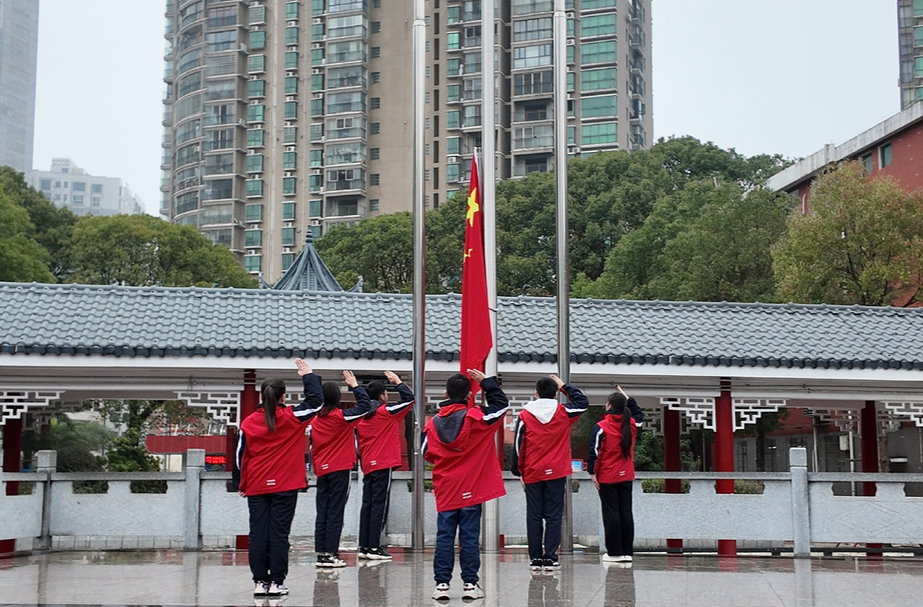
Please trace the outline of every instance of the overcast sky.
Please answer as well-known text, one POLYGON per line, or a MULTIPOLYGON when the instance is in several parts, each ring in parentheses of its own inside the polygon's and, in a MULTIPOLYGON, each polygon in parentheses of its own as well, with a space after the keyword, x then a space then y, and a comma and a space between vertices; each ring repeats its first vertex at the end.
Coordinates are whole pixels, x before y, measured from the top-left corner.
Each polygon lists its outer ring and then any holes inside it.
MULTIPOLYGON (((653 0, 653 111, 655 138, 687 134, 745 154, 776 153, 803 158, 830 142, 841 143, 899 110, 897 24, 895 0, 653 0)), ((158 213, 162 127, 164 2, 160 0, 40 0, 40 13, 34 168, 49 169, 52 157, 68 157, 91 174, 123 178, 144 201, 150 214, 158 213)))

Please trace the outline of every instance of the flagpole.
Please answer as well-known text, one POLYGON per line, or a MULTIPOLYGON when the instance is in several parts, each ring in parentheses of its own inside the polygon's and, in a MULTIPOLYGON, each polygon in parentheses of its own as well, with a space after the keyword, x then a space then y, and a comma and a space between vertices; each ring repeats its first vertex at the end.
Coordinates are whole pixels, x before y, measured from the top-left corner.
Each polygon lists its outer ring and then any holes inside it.
POLYGON ((413 273, 413 359, 414 413, 412 520, 411 549, 422 553, 424 547, 425 532, 424 521, 424 474, 425 466, 421 446, 425 397, 425 248, 424 159, 425 97, 425 47, 426 41, 425 18, 425 0, 413 0, 413 115, 413 175, 412 179, 414 268, 413 273))
MULTIPOLYGON (((567 80, 566 27, 565 0, 555 0, 553 18, 554 86, 553 94, 554 110, 555 179, 556 185, 556 223, 557 349, 558 375, 566 383, 570 383, 569 295, 568 223, 567 208, 567 100, 566 96, 567 80)), ((573 511, 571 482, 568 475, 565 494, 564 516, 562 522, 561 550, 566 553, 573 551, 573 511)))
MULTIPOLYGON (((481 2, 481 32, 482 52, 481 65, 482 93, 481 108, 482 130, 482 151, 479 172, 481 179, 485 265, 489 314, 493 344, 485 362, 485 374, 489 376, 498 375, 497 345, 498 341, 497 324, 496 204, 495 151, 495 104, 494 21, 494 1, 481 2)), ((485 505, 484 511, 483 548, 489 552, 496 552, 501 548, 499 540, 499 500, 490 500, 485 505)), ((498 434, 498 455, 502 453, 503 445, 502 429, 498 434)))

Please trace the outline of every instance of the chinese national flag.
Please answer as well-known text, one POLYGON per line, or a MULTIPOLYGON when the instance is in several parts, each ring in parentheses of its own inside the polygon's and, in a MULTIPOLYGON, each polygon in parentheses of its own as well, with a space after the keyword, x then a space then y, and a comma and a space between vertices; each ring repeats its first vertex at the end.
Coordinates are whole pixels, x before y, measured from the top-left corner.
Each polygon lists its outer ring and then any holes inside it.
MULTIPOLYGON (((476 155, 472 163, 467 204, 462 286, 461 331, 460 359, 461 373, 467 375, 467 369, 484 370, 485 360, 493 345, 489 315, 483 234, 483 223, 482 202, 476 155)), ((472 395, 478 391, 478 385, 472 383, 472 395)))

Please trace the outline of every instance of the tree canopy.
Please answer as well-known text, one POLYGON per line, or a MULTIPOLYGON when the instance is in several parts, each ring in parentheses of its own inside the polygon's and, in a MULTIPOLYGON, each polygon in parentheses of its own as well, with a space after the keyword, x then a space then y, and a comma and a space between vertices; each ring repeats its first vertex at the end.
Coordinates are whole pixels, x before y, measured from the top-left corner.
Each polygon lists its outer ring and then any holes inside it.
POLYGON ((810 213, 793 212, 788 219, 788 232, 775 246, 773 263, 778 282, 779 300, 812 303, 909 306, 923 301, 919 289, 922 280, 920 258, 923 247, 923 194, 903 192, 895 180, 887 176, 870 178, 859 162, 848 162, 832 168, 818 177, 811 187, 809 195, 810 213))

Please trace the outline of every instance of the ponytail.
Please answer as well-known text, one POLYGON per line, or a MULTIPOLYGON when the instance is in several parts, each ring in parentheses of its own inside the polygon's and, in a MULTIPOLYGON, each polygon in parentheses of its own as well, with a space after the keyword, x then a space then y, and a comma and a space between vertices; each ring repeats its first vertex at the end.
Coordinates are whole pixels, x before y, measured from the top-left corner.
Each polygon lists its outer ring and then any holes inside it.
POLYGON ((341 392, 339 385, 335 382, 325 382, 322 386, 322 390, 324 402, 322 409, 318 413, 319 417, 324 417, 335 409, 340 408, 341 392))
POLYGON ((265 424, 270 433, 274 433, 276 429, 276 408, 279 404, 280 400, 285 393, 286 389, 284 381, 277 378, 268 378, 261 383, 261 394, 264 418, 265 424))
POLYGON ((623 457, 629 459, 631 455, 632 439, 631 417, 627 409, 627 400, 625 396, 618 392, 609 395, 608 402, 611 406, 606 413, 614 415, 622 415, 621 439, 620 444, 623 457))

